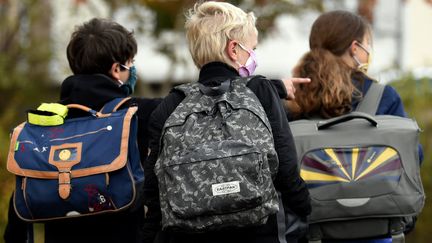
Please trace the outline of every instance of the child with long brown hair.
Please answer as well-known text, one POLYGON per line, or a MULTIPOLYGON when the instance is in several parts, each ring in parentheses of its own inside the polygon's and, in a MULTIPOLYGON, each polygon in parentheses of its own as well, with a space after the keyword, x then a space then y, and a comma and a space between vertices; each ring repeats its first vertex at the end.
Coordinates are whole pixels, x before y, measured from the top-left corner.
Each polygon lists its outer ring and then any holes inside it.
MULTIPOLYGON (((313 82, 306 84, 298 84, 296 88, 296 100, 289 102, 290 113, 294 118, 316 116, 326 118, 338 116, 350 112, 354 108, 368 89, 373 80, 366 75, 367 68, 371 59, 372 33, 370 25, 361 17, 350 12, 338 10, 322 14, 314 23, 311 30, 309 39, 310 49, 301 59, 293 71, 293 76, 310 78, 313 82)), ((399 95, 388 85, 385 89, 378 113, 404 116, 405 114, 399 95)))
MULTIPOLYGON (((354 111, 360 102, 371 87, 372 83, 377 82, 366 74, 371 60, 372 50, 372 29, 368 22, 361 17, 348 11, 338 10, 324 13, 318 17, 312 26, 309 38, 310 49, 300 60, 293 71, 293 76, 310 78, 312 82, 305 84, 295 84, 295 100, 287 100, 288 115, 290 120, 301 119, 324 119, 339 116, 354 111)), ((385 85, 376 113, 378 115, 392 115, 404 117, 406 116, 400 96, 392 86, 385 85)), ((391 238, 383 234, 382 239, 369 240, 360 242, 391 242, 391 238)), ((419 144, 419 159, 423 161, 423 152, 419 144)), ((405 232, 413 228, 413 223, 405 225, 405 232)), ((347 242, 359 242, 351 240, 347 242)))

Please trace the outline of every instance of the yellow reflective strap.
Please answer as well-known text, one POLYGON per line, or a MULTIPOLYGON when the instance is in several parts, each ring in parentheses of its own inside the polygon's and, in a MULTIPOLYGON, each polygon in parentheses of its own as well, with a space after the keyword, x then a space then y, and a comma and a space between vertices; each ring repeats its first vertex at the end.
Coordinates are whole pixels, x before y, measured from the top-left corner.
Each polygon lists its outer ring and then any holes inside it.
POLYGON ((28 112, 28 122, 31 124, 42 126, 54 126, 63 124, 68 112, 68 107, 64 105, 57 103, 43 103, 37 108, 37 111, 33 111, 28 112), (38 111, 42 111, 46 113, 42 113, 37 112, 38 111))
POLYGON ((29 112, 28 115, 28 122, 31 124, 43 126, 53 126, 60 125, 64 123, 64 118, 57 114, 49 116, 45 115, 36 114, 29 112))
POLYGON ((57 103, 43 103, 36 109, 42 111, 46 111, 54 113, 64 118, 67 116, 68 110, 67 106, 57 103))

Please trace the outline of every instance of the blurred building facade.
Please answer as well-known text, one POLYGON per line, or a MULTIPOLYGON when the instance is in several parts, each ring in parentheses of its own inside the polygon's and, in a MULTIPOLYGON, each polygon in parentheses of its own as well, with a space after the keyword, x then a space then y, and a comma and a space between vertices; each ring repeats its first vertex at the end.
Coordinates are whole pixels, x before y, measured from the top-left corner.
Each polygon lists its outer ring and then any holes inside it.
MULTIPOLYGON (((369 10, 358 4, 367 2, 370 7, 368 18, 373 20, 374 41, 373 46, 374 52, 372 65, 370 70, 371 74, 384 82, 391 80, 402 71, 419 70, 426 72, 432 69, 432 49, 428 44, 432 38, 432 32, 428 26, 432 21, 432 0, 372 0, 366 1, 338 0, 324 1, 325 10, 344 9, 356 12, 369 10)), ((159 83, 168 80, 175 82, 182 82, 193 81, 197 79, 198 71, 194 65, 188 51, 184 33, 164 32, 157 38, 145 32, 137 33, 139 48, 135 61, 141 82, 148 83, 159 83), (174 52, 175 60, 163 54, 157 50, 160 42, 175 44, 174 52)), ((260 42, 257 49, 258 63, 257 73, 274 78, 290 77, 292 69, 304 53, 308 51, 308 37, 310 28, 319 13, 315 11, 304 11, 297 15, 281 15, 276 20, 274 29, 260 42)), ((110 13, 108 6, 103 0, 88 0, 86 1, 52 1, 54 17, 52 33, 56 54, 53 61, 53 74, 61 80, 70 72, 65 55, 66 46, 75 25, 79 24, 93 17, 112 17, 117 21, 128 28, 133 29, 137 28, 137 22, 132 19, 128 7, 118 10, 114 13, 110 13)), ((141 12, 150 28, 154 21, 154 15, 143 6, 139 6, 141 12)))
POLYGON ((404 58, 406 62, 401 64, 403 69, 410 69, 418 67, 427 67, 432 68, 432 48, 430 45, 432 38, 432 33, 430 25, 432 22, 432 1, 418 0, 410 0, 406 2, 405 15, 405 23, 403 37, 405 42, 403 47, 404 49, 404 58))

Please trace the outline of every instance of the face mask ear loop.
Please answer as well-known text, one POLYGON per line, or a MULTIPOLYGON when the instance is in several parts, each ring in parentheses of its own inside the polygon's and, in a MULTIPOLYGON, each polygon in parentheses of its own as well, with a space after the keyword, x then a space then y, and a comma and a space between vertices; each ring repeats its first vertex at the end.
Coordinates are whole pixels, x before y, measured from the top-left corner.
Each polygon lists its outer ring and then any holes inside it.
POLYGON ((362 72, 367 73, 368 68, 369 64, 362 64, 358 59, 356 56, 352 56, 355 61, 357 64, 357 70, 361 71, 362 72))
MULTIPOLYGON (((241 47, 240 48, 249 53, 245 48, 246 47, 242 47, 244 46, 238 42, 237 41, 237 45, 241 47)), ((240 62, 236 61, 235 62, 238 66, 239 64, 239 68, 244 68, 245 66, 244 64, 243 66, 240 62)))
POLYGON ((365 48, 360 42, 356 42, 356 46, 357 45, 361 48, 367 53, 368 57, 368 62, 366 63, 361 63, 357 57, 353 54, 352 56, 355 61, 357 64, 357 69, 365 73, 366 73, 370 64, 371 59, 371 55, 370 51, 365 48))
MULTIPOLYGON (((361 48, 367 53, 368 57, 368 65, 371 61, 371 50, 368 49, 370 48, 367 48, 362 44, 360 42, 356 42, 356 46, 357 45, 361 48)), ((358 64, 359 63, 360 66, 361 64, 357 58, 356 60, 358 64)))
POLYGON ((358 42, 355 43, 360 47, 369 55, 370 55, 370 50, 367 49, 369 48, 364 47, 363 44, 362 44, 358 42))
POLYGON ((240 43, 238 43, 238 44, 242 49, 250 54, 250 52, 251 51, 247 50, 247 48, 246 48, 240 43))
POLYGON ((249 50, 245 47, 239 42, 237 43, 240 47, 240 48, 247 52, 249 54, 249 58, 248 59, 244 65, 242 65, 237 61, 235 62, 239 65, 240 69, 241 67, 245 67, 247 64, 250 58, 252 58, 252 54, 250 50, 249 50))
POLYGON ((359 61, 359 60, 355 55, 352 55, 353 58, 359 67, 362 63, 359 61))

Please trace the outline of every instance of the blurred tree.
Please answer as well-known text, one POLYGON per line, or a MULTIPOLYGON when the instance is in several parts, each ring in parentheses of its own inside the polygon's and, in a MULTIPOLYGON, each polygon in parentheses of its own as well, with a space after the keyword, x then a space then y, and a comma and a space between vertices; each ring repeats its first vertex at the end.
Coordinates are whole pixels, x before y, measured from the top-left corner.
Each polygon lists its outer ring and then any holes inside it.
POLYGON ((52 99, 52 84, 49 73, 50 54, 50 31, 51 13, 49 0, 26 0, 22 1, 14 0, 2 0, 0 4, 0 91, 1 98, 0 103, 0 153, 0 193, 1 197, 0 204, 0 232, 3 234, 7 214, 2 212, 7 212, 8 202, 12 189, 13 178, 5 171, 5 161, 9 144, 9 133, 11 128, 24 119, 26 109, 33 106, 38 101, 42 99, 48 100, 52 99))
POLYGON ((430 98, 432 95, 432 77, 424 78, 415 78, 412 74, 408 74, 401 77, 390 84, 397 89, 398 92, 401 96, 403 103, 409 116, 415 118, 418 123, 421 130, 420 137, 420 143, 423 145, 424 159, 421 166, 421 175, 424 188, 426 195, 426 203, 422 212, 418 217, 415 230, 407 236, 407 242, 430 242, 430 237, 429 233, 432 225, 432 205, 429 201, 428 196, 432 191, 432 179, 430 175, 432 171, 432 158, 430 154, 432 150, 432 102, 430 98))
POLYGON ((377 0, 360 0, 358 4, 357 11, 359 15, 363 16, 371 23, 375 22, 374 21, 374 10, 377 3, 377 0))
MULTIPOLYGON (((108 1, 111 9, 116 10, 132 6, 141 6, 131 8, 130 15, 137 23, 136 31, 142 34, 146 33, 155 38, 156 50, 168 58, 171 67, 187 66, 190 62, 190 57, 183 52, 179 47, 187 48, 184 38, 184 32, 185 12, 195 4, 196 0, 172 0, 168 1, 162 0, 127 0, 123 1, 108 1), (153 18, 149 18, 148 12, 141 10, 143 6, 152 13, 153 18), (151 28, 146 28, 151 20, 151 28)), ((257 0, 253 1, 247 0, 233 0, 228 2, 240 7, 246 11, 253 11, 258 18, 257 27, 260 33, 259 38, 262 39, 274 30, 275 21, 277 17, 283 14, 300 14, 306 10, 324 11, 323 0, 309 0, 297 1, 275 0, 257 0)), ((165 74, 166 82, 162 83, 164 92, 167 92, 173 84, 175 71, 174 67, 165 74)))
MULTIPOLYGON (((5 169, 5 163, 9 142, 9 130, 25 119, 25 110, 36 106, 42 101, 56 101, 58 97, 58 84, 50 72, 50 66, 53 49, 51 39, 52 13, 51 5, 53 1, 47 0, 0 0, 0 145, 0 174, 0 235, 4 230, 8 199, 13 187, 13 178, 5 169)), ((178 45, 179 40, 183 39, 184 12, 194 4, 194 0, 105 0, 109 7, 110 15, 113 16, 126 8, 130 9, 128 18, 136 23, 136 32, 151 37, 157 45, 157 49, 171 60, 171 65, 181 65, 186 62, 185 57, 179 54, 178 45)), ((325 3, 331 2, 320 0, 233 0, 232 3, 248 11, 253 10, 258 17, 257 26, 261 33, 260 38, 265 38, 274 28, 277 17, 283 14, 300 14, 305 11, 312 10, 321 12, 325 10, 325 3)), ((413 110, 414 118, 418 114, 421 118, 423 128, 429 128, 431 119, 424 116, 431 113, 430 108, 430 101, 424 96, 402 93, 409 111, 413 110), (417 109, 415 104, 420 103, 428 112, 417 109), (414 97, 417 99, 411 102, 409 97, 414 97)), ((429 217, 420 217, 419 230, 425 233, 416 232, 417 242, 426 242, 427 230, 431 224, 429 217)), ((359 13, 366 16, 370 16, 377 0, 359 0, 359 13), (367 11, 360 10, 362 4, 367 4, 367 11)), ((95 2, 90 0, 69 0, 77 6, 95 2)), ((400 83, 407 83, 407 87, 412 87, 412 80, 400 83)), ((429 134, 427 130, 422 136, 423 142, 429 134)), ((430 142, 425 144, 427 150, 431 149, 430 142)), ((430 160, 425 162, 430 172, 430 160)), ((171 87, 172 83, 166 82, 167 87, 171 87)), ((427 190, 431 190, 429 180, 427 190)), ((341 0, 332 0, 337 4, 341 0)), ((430 213, 431 208, 424 210, 430 213)), ((402 87, 401 91, 408 90, 402 87)), ((100 7, 92 5, 92 8, 100 7)))
POLYGON ((49 66, 51 53, 50 44, 50 0, 27 0, 23 1, 11 0, 0 3, 0 10, 2 13, 0 17, 0 32, 2 37, 0 40, 0 89, 2 94, 2 98, 0 102, 0 124, 5 125, 10 124, 10 117, 16 117, 17 108, 24 102, 31 99, 42 90, 46 90, 46 86, 51 85, 49 70, 49 66))
POLYGON ((2 98, 0 101, 0 124, 2 128, 9 127, 19 117, 18 113, 23 104, 30 102, 39 95, 43 96, 47 86, 52 85, 49 74, 50 52, 50 6, 49 0, 28 0, 22 1, 11 0, 0 2, 0 32, 2 37, 0 41, 0 89, 2 98))

